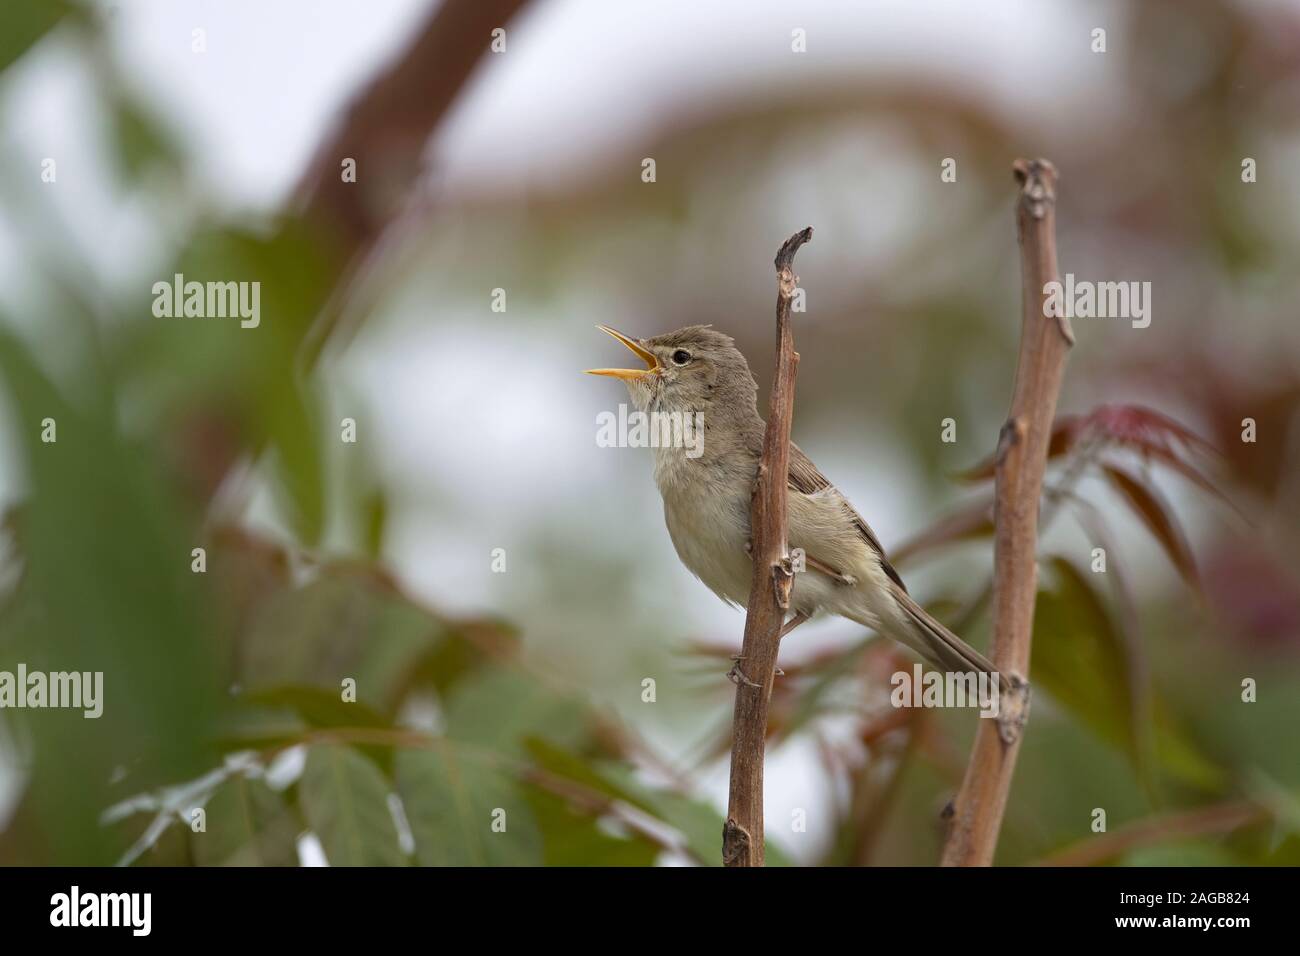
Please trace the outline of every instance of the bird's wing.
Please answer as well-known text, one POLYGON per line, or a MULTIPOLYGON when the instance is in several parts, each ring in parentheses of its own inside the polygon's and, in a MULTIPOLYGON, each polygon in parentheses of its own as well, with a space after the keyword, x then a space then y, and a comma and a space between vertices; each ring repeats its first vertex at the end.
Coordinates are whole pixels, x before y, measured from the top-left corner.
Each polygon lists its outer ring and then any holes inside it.
MULTIPOLYGON (((798 446, 790 442, 788 489, 810 495, 833 487, 829 481, 798 446)), ((860 535, 876 555, 885 574, 906 594, 907 589, 899 574, 890 563, 881 544, 867 523, 842 494, 838 496, 842 505, 851 516, 860 535)))

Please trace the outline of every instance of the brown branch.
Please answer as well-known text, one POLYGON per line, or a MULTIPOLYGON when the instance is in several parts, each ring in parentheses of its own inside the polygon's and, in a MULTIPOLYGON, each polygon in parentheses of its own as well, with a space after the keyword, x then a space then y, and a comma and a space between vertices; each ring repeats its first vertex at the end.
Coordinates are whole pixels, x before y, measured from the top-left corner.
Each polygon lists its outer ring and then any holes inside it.
POLYGON ((791 303, 797 282, 792 270, 795 253, 812 235, 811 226, 789 238, 774 259, 779 283, 776 316, 776 368, 770 398, 763 448, 751 511, 753 570, 742 649, 736 668, 737 688, 734 708, 728 815, 723 832, 723 863, 728 866, 762 866, 764 861, 763 807, 763 772, 768 706, 773 684, 781 629, 788 606, 793 575, 787 548, 787 492, 790 435, 798 358, 790 326, 791 303))
POLYGON ((425 144, 483 55, 488 51, 492 30, 505 24, 527 0, 448 0, 435 6, 406 49, 353 99, 342 120, 318 149, 298 188, 307 215, 334 228, 349 248, 361 247, 376 236, 392 215, 393 208, 417 176, 425 144), (355 184, 341 181, 341 163, 347 156, 356 160, 358 173, 355 184))
POLYGON ((1022 280, 1022 333, 1010 415, 1000 435, 996 467, 992 658, 999 671, 1011 679, 1002 689, 998 719, 981 721, 963 783, 951 807, 951 823, 941 860, 944 866, 991 865, 1013 775, 1021 733, 1028 711, 1028 675, 1037 579, 1036 559, 1039 504, 1053 419, 1068 352, 1074 338, 1067 319, 1044 316, 1045 284, 1059 279, 1055 241, 1055 169, 1049 161, 1017 160, 1012 169, 1021 188, 1017 208, 1022 280))
POLYGON ((1039 865, 1050 866, 1094 866, 1108 862, 1132 850, 1190 838, 1229 833, 1239 828, 1268 819, 1269 814, 1265 808, 1246 801, 1234 801, 1137 821, 1112 832, 1095 836, 1070 845, 1042 860, 1039 865))
MULTIPOLYGON (((295 204, 313 227, 322 229, 341 265, 336 294, 345 289, 402 207, 421 171, 424 148, 490 46, 492 29, 504 27, 528 0, 445 0, 434 7, 408 46, 354 98, 339 122, 316 151, 297 188, 295 204), (343 182, 341 164, 347 157, 356 161, 356 182, 343 182)), ((340 319, 341 305, 335 300, 322 312, 308 337, 306 362, 309 366, 340 319)))

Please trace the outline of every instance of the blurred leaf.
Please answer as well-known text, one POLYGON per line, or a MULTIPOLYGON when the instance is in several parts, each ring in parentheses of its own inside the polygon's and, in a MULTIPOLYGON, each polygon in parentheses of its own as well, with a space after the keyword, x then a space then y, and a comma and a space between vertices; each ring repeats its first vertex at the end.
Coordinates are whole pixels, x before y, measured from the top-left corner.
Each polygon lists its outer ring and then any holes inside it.
MULTIPOLYGON (((605 760, 590 762, 541 740, 531 739, 527 743, 528 751, 538 766, 554 776, 575 782, 588 790, 625 803, 664 823, 682 835, 686 852, 700 865, 721 866, 721 836, 725 814, 705 801, 671 790, 653 787, 639 780, 633 767, 605 760)), ((767 865, 788 867, 790 861, 783 851, 769 840, 766 847, 767 865)))
POLYGON ((193 850, 187 837, 188 829, 177 821, 163 832, 153 844, 148 847, 132 865, 136 866, 163 867, 192 866, 196 862, 193 857, 193 850))
POLYGON ((1190 586, 1199 591, 1200 585, 1194 557, 1187 539, 1157 491, 1119 467, 1109 463, 1102 466, 1104 473, 1122 494, 1129 505, 1155 537, 1179 572, 1190 586))
POLYGON ((1218 867, 1237 866, 1242 863, 1233 854, 1222 847, 1205 841, 1196 840, 1178 842, 1140 848, 1128 852, 1118 861, 1118 865, 1133 867, 1218 867))
POLYGON ((585 707, 578 702, 552 690, 535 677, 514 669, 499 669, 475 675, 457 686, 447 703, 446 712, 447 735, 455 740, 477 746, 492 752, 519 758, 526 756, 525 737, 539 737, 561 747, 578 748, 589 738, 591 726, 585 707))
POLYGON ((430 614, 396 594, 384 592, 373 577, 361 573, 341 571, 326 573, 305 587, 277 592, 261 607, 240 644, 238 678, 249 692, 310 685, 339 697, 344 678, 356 679, 358 703, 381 715, 392 716, 445 635, 443 625, 430 614))
POLYGON ((1224 784, 1223 771, 1186 736, 1158 694, 1138 685, 1123 638, 1107 608, 1087 576, 1067 560, 1057 557, 1049 561, 1054 587, 1041 587, 1036 600, 1031 680, 1067 708, 1102 739, 1127 753, 1145 782, 1152 783, 1154 767, 1147 762, 1139 720, 1149 720, 1152 744, 1159 768, 1183 782, 1211 792, 1224 784))
POLYGON ((66 0, 6 0, 0 19, 0 71, 4 70, 18 59, 65 16, 75 8, 66 0))
POLYGON ((1125 646, 1105 605, 1085 576, 1063 557, 1049 560, 1054 587, 1040 589, 1036 599, 1031 680, 1083 720, 1096 733, 1137 760, 1137 735, 1134 725, 1134 687, 1125 646))
MULTIPOLYGON (((28 617, 22 642, 0 646, 0 659, 25 661, 32 670, 103 672, 104 709, 100 719, 84 720, 80 712, 51 711, 31 723, 39 756, 32 781, 56 847, 54 859, 85 864, 121 853, 96 822, 105 801, 104 786, 116 767, 129 767, 139 788, 146 789, 165 780, 193 776, 212 763, 211 730, 218 702, 204 596, 188 564, 193 530, 184 526, 148 448, 132 444, 119 431, 117 399, 111 388, 94 403, 79 406, 66 399, 12 336, 0 333, 0 380, 9 392, 27 490, 19 525, 24 574, 22 593, 37 615, 28 617), (43 419, 54 419, 57 441, 42 442, 43 419), (62 757, 70 752, 82 755, 74 762, 62 757)), ((83 372, 83 379, 100 379, 103 370, 94 367, 83 372)))
POLYGON ((341 692, 315 687, 287 685, 261 689, 240 696, 240 702, 249 705, 291 709, 313 727, 390 727, 392 722, 360 701, 348 702, 342 699, 341 692))
POLYGON ((332 866, 403 866, 407 861, 400 847, 397 832, 388 803, 389 785, 375 765, 351 747, 333 744, 318 744, 310 748, 299 787, 299 799, 308 824, 321 842, 328 860, 332 866))
POLYGON ((548 866, 651 866, 659 853, 659 847, 640 834, 621 836, 607 832, 589 812, 574 807, 564 798, 540 786, 528 786, 525 791, 544 838, 544 864, 548 866))
POLYGON ((236 774, 219 784, 205 803, 206 832, 193 832, 191 827, 181 832, 189 832, 195 863, 202 866, 218 865, 235 866, 296 866, 298 862, 296 840, 304 826, 282 796, 269 788, 263 781, 236 774))
POLYGON ((374 558, 378 558, 382 552, 389 512, 387 496, 379 489, 375 489, 363 498, 364 534, 364 545, 365 553, 374 558))
POLYGON ((301 540, 309 546, 320 541, 325 518, 323 479, 325 465, 318 412, 308 394, 298 387, 291 376, 284 375, 265 384, 259 399, 259 414, 274 444, 273 465, 280 480, 277 498, 301 540))
POLYGON ((1152 700, 1153 745, 1161 768, 1183 783, 1197 788, 1207 793, 1221 792, 1230 780, 1228 772, 1208 756, 1174 718, 1162 697, 1156 694, 1152 700))
POLYGON ((230 430, 252 451, 272 450, 267 459, 280 481, 273 487, 291 525, 305 544, 316 544, 324 525, 324 426, 316 384, 295 374, 300 345, 332 286, 333 264, 319 237, 294 220, 285 220, 270 238, 234 229, 212 228, 198 234, 158 281, 172 281, 178 273, 186 280, 257 283, 259 321, 256 327, 243 327, 240 315, 222 318, 153 317, 151 288, 143 285, 137 297, 124 305, 128 314, 139 319, 126 325, 110 344, 120 374, 131 382, 138 415, 148 423, 189 418, 205 409, 219 409, 230 419, 230 430))
MULTIPOLYGON (((1053 423, 1048 452, 1049 461, 1073 451, 1085 436, 1111 446, 1127 448, 1137 452, 1145 459, 1159 461, 1221 500, 1231 504, 1224 493, 1187 459, 1192 452, 1219 454, 1212 444, 1168 416, 1144 406, 1109 404, 1100 406, 1086 415, 1062 415, 1053 423)), ((996 471, 996 452, 971 468, 954 476, 958 481, 977 482, 993 479, 996 471)))
POLYGON ((112 140, 116 160, 120 173, 127 182, 134 183, 156 165, 175 171, 181 167, 180 149, 170 135, 148 109, 119 88, 114 93, 107 121, 111 123, 110 136, 112 140))
MULTIPOLYGON (((624 765, 604 763, 600 765, 600 773, 636 806, 672 827, 683 835, 686 848, 697 863, 707 866, 721 866, 722 831, 725 814, 704 801, 675 792, 652 788, 638 780, 632 768, 624 765)), ((784 853, 768 839, 765 848, 767 865, 779 866, 790 865, 784 853)))
POLYGON ((401 749, 395 757, 397 787, 413 834, 417 861, 427 866, 539 865, 543 860, 542 835, 531 806, 510 773, 500 768, 490 756, 457 747, 456 743, 442 740, 436 749, 401 749), (504 810, 504 832, 493 832, 493 821, 504 810))

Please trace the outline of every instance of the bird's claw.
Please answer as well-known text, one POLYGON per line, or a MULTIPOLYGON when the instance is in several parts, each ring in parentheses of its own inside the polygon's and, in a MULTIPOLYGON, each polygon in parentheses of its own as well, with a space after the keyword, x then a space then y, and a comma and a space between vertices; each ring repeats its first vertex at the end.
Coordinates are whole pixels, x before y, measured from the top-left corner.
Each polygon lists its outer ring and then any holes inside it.
POLYGON ((739 668, 739 660, 742 659, 738 657, 733 659, 736 661, 726 675, 729 680, 738 686, 742 685, 758 689, 761 685, 750 680, 739 668))
MULTIPOLYGON (((733 665, 726 675, 729 680, 738 685, 743 685, 757 688, 761 685, 750 680, 739 668, 739 662, 745 658, 745 655, 732 655, 730 659, 733 661, 733 665)), ((778 666, 774 666, 774 676, 785 676, 785 672, 778 666)))

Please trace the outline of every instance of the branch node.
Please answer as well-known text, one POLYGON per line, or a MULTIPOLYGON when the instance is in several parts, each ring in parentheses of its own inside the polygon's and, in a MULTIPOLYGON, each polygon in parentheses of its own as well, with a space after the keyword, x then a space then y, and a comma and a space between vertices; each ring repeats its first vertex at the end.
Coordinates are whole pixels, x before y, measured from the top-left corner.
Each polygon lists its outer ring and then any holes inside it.
POLYGON ((1058 330, 1068 346, 1073 346, 1076 340, 1069 317, 1063 312, 1056 316, 1056 321, 1058 330))
POLYGON ((1011 448, 1019 444, 1025 439, 1028 430, 1024 419, 1018 416, 1013 416, 1006 421, 1000 433, 996 458, 999 465, 1004 461, 1011 448))
POLYGON ((724 823, 722 853, 724 866, 735 866, 744 863, 750 855, 751 839, 749 832, 730 817, 724 823))
POLYGON ((997 721, 999 736, 1005 745, 1011 745, 1018 740, 1027 721, 1029 713, 1031 692, 1029 682, 1020 673, 1012 672, 1006 676, 1009 686, 1001 691, 997 721))
POLYGON ((1055 203, 1055 187, 1057 179, 1057 173, 1053 164, 1045 159, 1028 160, 1018 159, 1013 164, 1013 173, 1017 182, 1021 185, 1021 204, 1026 208, 1033 219, 1040 220, 1046 216, 1048 206, 1055 203))
POLYGON ((793 564, 789 555, 785 555, 773 567, 773 580, 777 604, 783 611, 789 609, 789 598, 792 586, 794 574, 793 564))

